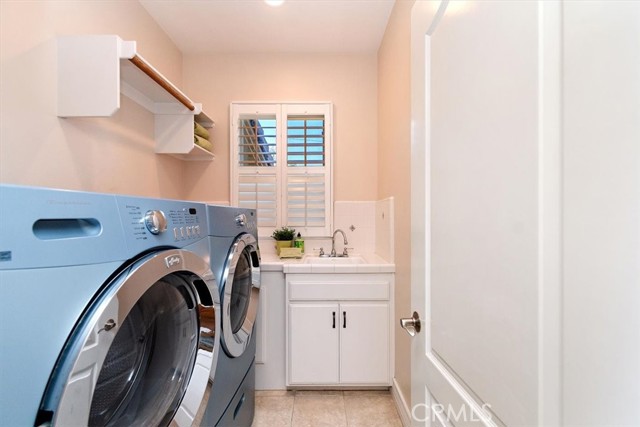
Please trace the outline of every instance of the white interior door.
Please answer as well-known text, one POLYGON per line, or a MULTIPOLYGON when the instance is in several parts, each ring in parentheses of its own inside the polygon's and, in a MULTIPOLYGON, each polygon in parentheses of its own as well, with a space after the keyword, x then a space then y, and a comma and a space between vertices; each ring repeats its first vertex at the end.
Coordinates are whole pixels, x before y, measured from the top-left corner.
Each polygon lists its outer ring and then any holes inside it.
POLYGON ((637 314, 640 303, 640 104, 640 2, 485 1, 481 2, 441 2, 415 2, 412 20, 412 304, 421 317, 422 331, 414 337, 412 349, 412 425, 640 425, 640 318, 637 314))
MULTIPOLYGON (((537 425, 542 417, 553 424, 557 414, 557 398, 541 412, 544 389, 552 389, 558 379, 558 371, 547 372, 558 360, 557 295, 543 293, 543 287, 557 282, 558 240, 558 203, 555 199, 558 179, 557 138, 541 138, 547 96, 541 97, 539 82, 542 56, 554 53, 543 51, 542 4, 537 2, 441 2, 417 3, 413 14, 425 17, 422 29, 414 28, 413 53, 423 53, 423 65, 414 62, 414 123, 424 123, 416 128, 413 145, 416 151, 423 140, 424 152, 414 156, 412 181, 413 187, 412 225, 416 241, 413 246, 412 301, 422 319, 423 331, 412 347, 412 406, 415 425, 537 425), (540 323, 543 314, 549 324, 540 323)), ((548 90, 551 97, 557 93, 557 87, 548 90)))

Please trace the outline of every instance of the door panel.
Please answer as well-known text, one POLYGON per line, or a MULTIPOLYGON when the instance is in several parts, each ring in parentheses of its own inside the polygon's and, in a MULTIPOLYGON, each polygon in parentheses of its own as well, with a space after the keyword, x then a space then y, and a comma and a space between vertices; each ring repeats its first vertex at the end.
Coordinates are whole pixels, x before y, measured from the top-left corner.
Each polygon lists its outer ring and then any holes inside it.
POLYGON ((536 419, 537 341, 537 171, 537 6, 535 2, 482 2, 466 13, 446 14, 431 39, 431 322, 432 350, 458 377, 508 425, 534 424, 536 419))
POLYGON ((416 335, 412 352, 412 381, 413 425, 562 425, 638 425, 640 335, 637 326, 639 227, 638 131, 639 89, 638 20, 640 9, 638 2, 611 1, 451 2, 434 2, 437 12, 428 11, 429 3, 417 2, 413 10, 412 58, 412 234, 412 304, 422 316, 424 334, 416 335), (483 404, 489 417, 478 421, 474 414, 483 414, 483 404))
MULTIPOLYGON (((489 2, 443 3, 426 30, 427 36, 422 45, 415 43, 414 49, 423 48, 426 59, 423 69, 423 107, 419 107, 419 96, 414 97, 413 108, 424 113, 422 135, 419 131, 413 136, 424 138, 426 172, 424 193, 412 196, 425 199, 425 269, 412 274, 413 288, 425 286, 416 281, 424 275, 426 294, 416 307, 423 318, 425 350, 414 348, 412 355, 426 365, 425 379, 428 390, 411 387, 425 398, 422 415, 414 399, 414 421, 418 426, 437 418, 437 408, 443 408, 448 422, 454 425, 536 425, 538 417, 538 311, 540 212, 539 198, 540 172, 539 156, 538 85, 539 2, 489 2)), ((412 167, 420 168, 418 157, 412 167)))

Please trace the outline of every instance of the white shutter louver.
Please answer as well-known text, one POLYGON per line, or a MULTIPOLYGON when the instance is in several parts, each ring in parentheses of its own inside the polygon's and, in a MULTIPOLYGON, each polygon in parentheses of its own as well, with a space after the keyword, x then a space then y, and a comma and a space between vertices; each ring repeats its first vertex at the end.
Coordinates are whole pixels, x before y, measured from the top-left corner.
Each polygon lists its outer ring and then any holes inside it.
POLYGON ((276 227, 277 223, 277 185, 276 174, 243 173, 241 172, 238 178, 238 207, 256 209, 259 227, 276 227))
POLYGON ((290 226, 297 227, 324 227, 326 223, 325 200, 326 196, 325 185, 325 175, 323 170, 319 173, 293 174, 288 174, 286 192, 287 222, 290 226))

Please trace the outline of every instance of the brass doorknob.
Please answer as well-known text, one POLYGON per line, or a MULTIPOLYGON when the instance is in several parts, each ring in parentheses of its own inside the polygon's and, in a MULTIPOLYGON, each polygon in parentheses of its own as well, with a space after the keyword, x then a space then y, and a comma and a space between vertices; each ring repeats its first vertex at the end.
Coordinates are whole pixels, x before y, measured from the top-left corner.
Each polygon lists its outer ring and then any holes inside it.
POLYGON ((413 337, 414 336, 421 331, 421 322, 418 313, 414 311, 412 318, 400 318, 400 326, 407 331, 408 334, 413 337))

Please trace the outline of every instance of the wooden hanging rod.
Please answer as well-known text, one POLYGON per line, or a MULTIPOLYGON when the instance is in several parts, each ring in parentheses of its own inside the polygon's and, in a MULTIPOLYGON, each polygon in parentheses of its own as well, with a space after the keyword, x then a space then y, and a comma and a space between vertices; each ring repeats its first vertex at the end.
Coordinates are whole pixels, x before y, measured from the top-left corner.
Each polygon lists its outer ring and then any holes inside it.
POLYGON ((183 94, 178 90, 159 73, 139 56, 135 55, 134 57, 129 59, 133 64, 162 87, 170 94, 191 111, 195 111, 195 105, 183 94))

